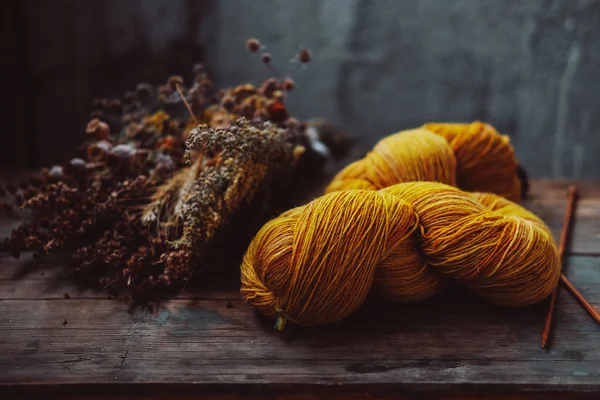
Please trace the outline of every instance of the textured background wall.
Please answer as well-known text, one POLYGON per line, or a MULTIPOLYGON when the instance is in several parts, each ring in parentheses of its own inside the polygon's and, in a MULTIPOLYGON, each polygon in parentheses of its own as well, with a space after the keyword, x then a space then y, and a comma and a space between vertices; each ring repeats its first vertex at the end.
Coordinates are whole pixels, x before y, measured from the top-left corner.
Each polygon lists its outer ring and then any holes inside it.
POLYGON ((532 175, 600 179, 600 136, 596 130, 600 120, 600 0, 531 0, 527 1, 461 0, 448 1, 434 0, 221 0, 217 1, 165 0, 105 1, 27 0, 17 9, 25 31, 25 55, 31 67, 27 72, 33 88, 29 109, 34 110, 32 133, 41 140, 39 161, 51 160, 39 132, 57 123, 70 141, 77 141, 87 118, 87 105, 93 95, 117 93, 141 80, 159 80, 171 73, 186 73, 193 61, 204 57, 221 86, 248 80, 258 83, 271 73, 242 48, 247 37, 258 37, 273 55, 275 67, 297 80, 298 90, 290 95, 288 103, 295 114, 304 118, 327 117, 361 139, 365 145, 371 145, 381 136, 429 121, 469 121, 477 119, 488 121, 511 136, 518 155, 532 175), (312 49, 314 60, 307 69, 287 62, 302 45, 312 49), (47 105, 58 101, 72 119, 56 116, 55 108, 47 105))

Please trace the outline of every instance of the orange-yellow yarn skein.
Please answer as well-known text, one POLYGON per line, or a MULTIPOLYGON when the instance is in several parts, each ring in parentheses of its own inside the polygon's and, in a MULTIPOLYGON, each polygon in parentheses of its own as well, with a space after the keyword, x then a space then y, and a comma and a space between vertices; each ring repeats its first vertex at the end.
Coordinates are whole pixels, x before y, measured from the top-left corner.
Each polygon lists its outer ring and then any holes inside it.
POLYGON ((417 181, 435 181, 458 187, 464 190, 495 193, 517 202, 521 199, 521 185, 517 174, 518 164, 508 137, 500 134, 490 125, 480 122, 474 122, 469 124, 453 123, 428 123, 421 128, 400 132, 382 139, 366 157, 351 164, 338 173, 325 192, 349 189, 363 189, 376 190, 399 183, 417 181))
POLYGON ((546 298, 558 283, 560 268, 558 252, 549 229, 540 219, 517 204, 496 195, 487 193, 471 193, 437 182, 412 182, 394 185, 380 190, 346 190, 329 193, 305 205, 288 211, 267 223, 252 241, 241 265, 242 293, 246 301, 267 315, 278 317, 277 328, 282 329, 287 320, 306 326, 321 325, 341 320, 359 308, 371 290, 392 301, 414 302, 431 297, 441 289, 444 280, 454 280, 491 303, 509 306, 522 306, 538 302, 546 298))

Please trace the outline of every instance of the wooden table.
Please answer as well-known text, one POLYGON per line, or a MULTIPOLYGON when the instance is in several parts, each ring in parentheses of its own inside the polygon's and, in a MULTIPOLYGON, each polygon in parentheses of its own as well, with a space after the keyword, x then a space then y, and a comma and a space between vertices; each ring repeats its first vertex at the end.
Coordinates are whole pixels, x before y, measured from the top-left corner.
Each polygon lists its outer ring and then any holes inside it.
MULTIPOLYGON (((428 302, 415 305, 366 304, 357 314, 338 324, 316 329, 302 329, 291 325, 282 333, 274 332, 271 321, 261 318, 239 298, 238 279, 206 281, 204 291, 188 293, 163 304, 153 312, 141 311, 127 313, 127 305, 92 291, 82 291, 58 277, 59 269, 41 269, 35 262, 0 258, 0 394, 36 396, 46 399, 61 395, 95 398, 107 395, 121 399, 142 397, 167 399, 176 391, 179 398, 239 399, 251 397, 305 399, 330 398, 430 398, 469 398, 481 395, 545 398, 563 397, 600 391, 600 328, 564 289, 559 290, 551 350, 540 350, 540 339, 547 305, 519 309, 495 308, 465 294, 449 293, 428 302)), ((580 194, 566 274, 594 306, 600 306, 600 184, 579 182, 580 194)), ((558 239, 566 203, 568 182, 535 181, 526 205, 547 221, 558 239)))

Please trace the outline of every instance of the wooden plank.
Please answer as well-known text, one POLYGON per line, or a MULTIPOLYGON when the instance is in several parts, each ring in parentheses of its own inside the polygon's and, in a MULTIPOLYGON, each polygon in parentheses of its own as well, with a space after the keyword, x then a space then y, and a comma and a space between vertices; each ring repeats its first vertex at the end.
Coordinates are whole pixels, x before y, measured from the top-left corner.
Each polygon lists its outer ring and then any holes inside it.
MULTIPOLYGON (((448 293, 432 301, 414 305, 377 304, 373 299, 354 316, 336 325, 315 329, 291 327, 281 334, 272 331, 272 322, 257 315, 239 299, 239 281, 233 265, 230 278, 204 277, 199 291, 191 287, 175 299, 164 303, 154 313, 138 310, 132 315, 127 313, 128 306, 95 291, 82 291, 60 276, 61 267, 43 266, 26 258, 18 261, 2 257, 0 264, 0 385, 13 393, 24 390, 46 392, 57 390, 87 392, 92 388, 110 393, 172 391, 250 390, 303 391, 308 396, 319 396, 320 391, 342 390, 349 394, 367 390, 371 393, 393 392, 410 395, 412 391, 526 391, 582 392, 600 389, 600 329, 565 291, 559 291, 555 341, 550 351, 539 350, 539 343, 545 306, 514 310, 491 307, 465 294, 448 293)), ((582 195, 574 235, 575 248, 584 254, 594 254, 598 247, 596 239, 600 206, 599 185, 585 183, 580 186, 582 195)), ((526 204, 546 220, 557 235, 560 229, 566 197, 566 183, 534 181, 532 198, 526 204)), ((565 268, 567 275, 594 305, 600 306, 600 257, 572 257, 565 268)))
MULTIPOLYGON (((169 400, 175 398, 179 400, 246 400, 250 399, 271 400, 403 400, 423 400, 422 394, 403 394, 394 389, 391 393, 375 393, 367 391, 359 392, 346 392, 318 391, 306 392, 272 391, 263 389, 259 391, 236 393, 206 392, 193 394, 179 391, 158 394, 152 390, 123 395, 106 393, 91 395, 85 395, 45 394, 36 396, 29 395, 27 399, 54 400, 169 400)), ((427 393, 427 400, 472 400, 476 399, 501 400, 573 400, 573 393, 530 393, 526 394, 481 392, 475 393, 466 392, 449 394, 437 393, 427 393)), ((586 394, 578 394, 576 399, 585 400, 597 399, 597 394, 590 393, 586 394)), ((105 389, 100 392, 109 392, 105 389)))
MULTIPOLYGON (((112 385, 142 385, 178 384, 204 390, 223 388, 226 384, 241 388, 274 387, 301 388, 341 386, 357 390, 364 388, 387 390, 399 386, 406 390, 473 390, 479 388, 531 390, 579 391, 600 390, 600 329, 565 291, 559 291, 555 339, 551 351, 540 350, 539 343, 545 307, 540 306, 514 310, 489 306, 469 296, 447 294, 432 301, 409 306, 370 303, 350 318, 338 324, 315 329, 290 327, 283 333, 273 332, 272 321, 259 317, 240 300, 172 300, 153 313, 138 311, 130 315, 125 304, 103 299, 0 300, 0 385, 112 385)), ((568 270, 569 276, 595 305, 600 305, 600 271, 597 258, 574 256, 568 270)))
POLYGON ((534 197, 555 198, 559 198, 563 199, 567 197, 567 190, 570 185, 575 185, 581 198, 585 199, 590 198, 600 199, 600 181, 588 181, 559 179, 551 179, 545 178, 543 179, 535 179, 531 181, 531 192, 534 197))

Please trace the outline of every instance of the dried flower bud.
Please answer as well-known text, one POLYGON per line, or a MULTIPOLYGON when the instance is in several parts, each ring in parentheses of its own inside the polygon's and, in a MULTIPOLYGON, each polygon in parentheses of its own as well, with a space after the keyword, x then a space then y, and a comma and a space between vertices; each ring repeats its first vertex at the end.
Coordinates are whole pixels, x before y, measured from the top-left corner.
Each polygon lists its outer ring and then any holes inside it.
POLYGON ((172 90, 174 90, 179 86, 183 85, 184 81, 182 77, 180 76, 172 76, 168 78, 167 83, 168 87, 172 90))
POLYGON ((261 44, 259 40, 255 38, 249 38, 246 42, 246 47, 251 53, 255 53, 259 51, 261 47, 261 44))
POLYGON ((48 176, 53 179, 59 180, 63 178, 64 174, 63 173, 63 167, 58 165, 54 165, 48 172, 48 176))
POLYGON ((257 109, 254 113, 252 119, 255 122, 263 121, 267 121, 269 119, 269 115, 267 111, 265 109, 261 108, 262 109, 257 109))
POLYGON ((268 106, 267 109, 269 116, 269 120, 278 123, 285 121, 289 116, 289 115, 284 105, 280 101, 275 101, 268 106))
POLYGON ((248 84, 239 85, 231 90, 231 94, 238 100, 242 100, 258 92, 254 85, 248 83, 248 84))
POLYGON ((225 109, 230 112, 233 111, 235 105, 233 97, 228 95, 225 95, 221 100, 221 106, 225 109))
POLYGON ((238 114, 243 117, 250 119, 252 116, 254 112, 254 108, 250 102, 244 102, 239 109, 238 114))
POLYGON ((283 89, 288 92, 290 92, 294 90, 295 88, 295 82, 290 78, 286 78, 283 82, 283 89))
POLYGON ((259 91, 261 94, 268 98, 270 98, 275 90, 277 90, 278 86, 278 81, 274 78, 269 78, 262 83, 260 88, 259 91))
POLYGON ((160 86, 159 87, 159 96, 163 97, 167 97, 171 93, 173 89, 172 89, 167 85, 162 85, 160 86))
POLYGON ((299 123, 297 119, 293 117, 289 117, 285 122, 285 125, 288 129, 293 130, 297 129, 299 125, 299 123))
POLYGON ((284 92, 280 90, 275 90, 272 95, 272 99, 277 102, 283 103, 285 98, 285 94, 284 92))
POLYGON ((299 51, 296 56, 297 60, 304 64, 311 62, 312 58, 311 54, 308 49, 307 50, 306 48, 299 51))
POLYGON ((107 123, 103 122, 98 119, 92 119, 88 124, 86 128, 86 133, 93 136, 97 139, 102 140, 110 138, 110 129, 107 123))
POLYGON ((112 144, 106 141, 100 141, 89 145, 87 149, 87 154, 88 160, 94 162, 101 161, 105 156, 111 149, 113 147, 112 144))
POLYGON ((270 64, 272 60, 272 57, 270 53, 264 53, 261 58, 263 63, 266 64, 270 64))
POLYGON ((132 145, 126 144, 121 144, 116 146, 111 149, 110 153, 120 158, 130 158, 134 156, 136 151, 134 147, 132 145))
POLYGON ((87 164, 83 159, 79 158, 74 158, 70 160, 70 166, 75 169, 80 170, 85 170, 87 166, 87 164))

